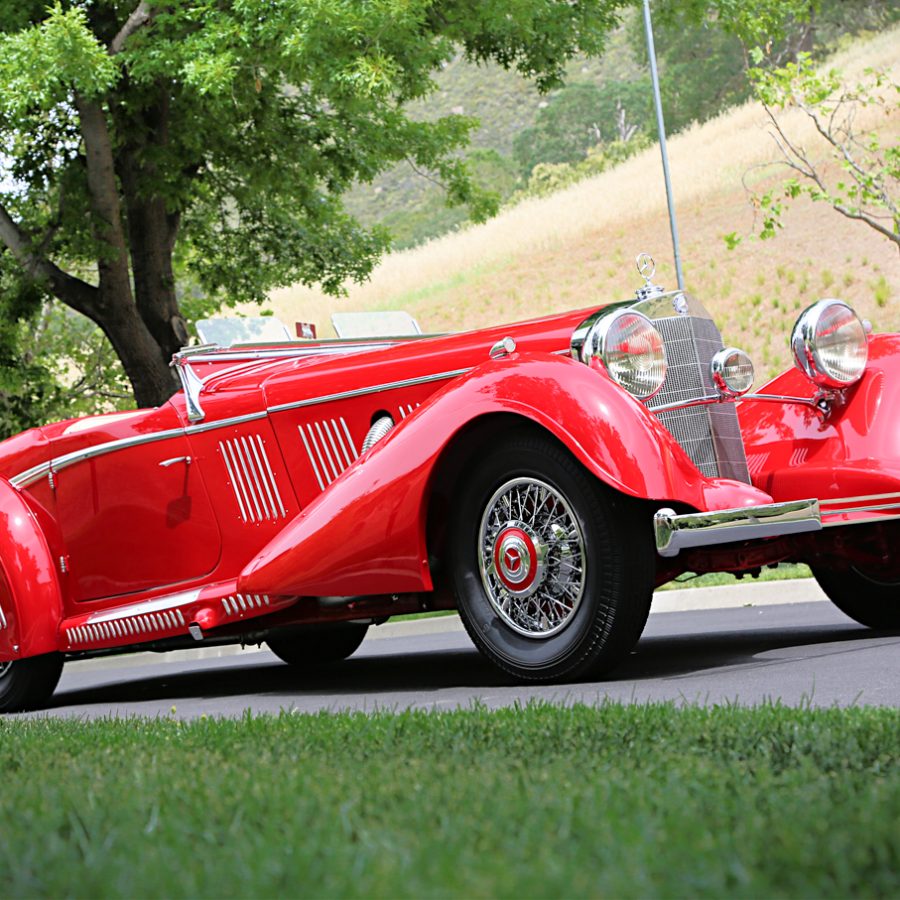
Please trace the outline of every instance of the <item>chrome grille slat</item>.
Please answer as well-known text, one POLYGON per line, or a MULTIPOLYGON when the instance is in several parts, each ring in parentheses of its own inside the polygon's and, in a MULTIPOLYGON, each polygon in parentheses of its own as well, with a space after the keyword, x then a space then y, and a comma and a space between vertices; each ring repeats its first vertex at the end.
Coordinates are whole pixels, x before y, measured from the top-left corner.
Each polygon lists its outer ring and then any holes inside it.
MULTIPOLYGON (((749 482, 750 478, 734 403, 726 403, 657 412, 659 420, 675 438, 701 473, 707 477, 723 477, 749 482)), ((668 362, 668 371, 662 390, 646 404, 650 410, 669 404, 715 395, 710 369, 711 357, 724 346, 720 334, 712 319, 697 315, 654 317, 654 323, 664 340, 668 362)))

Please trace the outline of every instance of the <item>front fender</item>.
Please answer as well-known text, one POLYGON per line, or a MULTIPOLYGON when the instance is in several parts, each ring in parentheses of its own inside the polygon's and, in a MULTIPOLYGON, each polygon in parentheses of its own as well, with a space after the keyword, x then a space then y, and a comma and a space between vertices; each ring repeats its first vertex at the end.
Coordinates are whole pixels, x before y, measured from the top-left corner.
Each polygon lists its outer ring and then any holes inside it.
POLYGON ((432 590, 425 536, 425 524, 431 476, 438 460, 460 431, 479 418, 498 413, 514 414, 540 425, 560 440, 594 475, 618 491, 637 498, 686 503, 702 510, 768 503, 768 496, 750 486, 705 479, 666 429, 641 404, 600 373, 567 357, 533 354, 488 362, 444 387, 363 456, 289 524, 248 566, 239 578, 241 592, 315 596, 402 593, 432 590))
POLYGON ((62 613, 62 598, 56 572, 47 542, 34 514, 22 496, 6 479, 0 478, 0 609, 0 660, 5 661, 51 652, 57 649, 57 632, 62 613))
MULTIPOLYGON (((863 378, 833 404, 830 414, 824 418, 812 406, 795 403, 779 403, 749 399, 739 403, 738 410, 752 482, 779 501, 817 497, 823 500, 838 498, 846 499, 900 492, 900 376, 900 334, 878 334, 869 338, 869 361, 863 378)), ((790 397, 813 398, 814 386, 795 368, 783 373, 759 391, 763 394, 790 397)))

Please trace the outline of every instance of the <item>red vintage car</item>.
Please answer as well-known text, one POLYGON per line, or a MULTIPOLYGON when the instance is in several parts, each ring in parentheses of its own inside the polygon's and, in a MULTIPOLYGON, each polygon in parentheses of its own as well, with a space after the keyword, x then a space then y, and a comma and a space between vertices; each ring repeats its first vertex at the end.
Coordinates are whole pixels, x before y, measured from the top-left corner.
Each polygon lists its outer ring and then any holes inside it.
POLYGON ((752 572, 782 561, 806 561, 830 598, 855 620, 875 628, 900 627, 900 335, 872 334, 846 303, 823 299, 800 315, 791 339, 797 366, 751 394, 752 364, 744 352, 724 345, 712 318, 695 298, 651 284, 649 278, 633 300, 465 334, 190 348, 173 359, 184 388, 162 407, 61 422, 25 432, 0 444, 0 710, 37 707, 51 696, 65 660, 139 650, 170 650, 201 643, 265 643, 287 663, 307 667, 344 658, 357 648, 369 627, 402 612, 457 608, 475 645, 514 678, 532 681, 569 680, 608 673, 632 648, 645 626, 654 587, 686 571, 752 572))

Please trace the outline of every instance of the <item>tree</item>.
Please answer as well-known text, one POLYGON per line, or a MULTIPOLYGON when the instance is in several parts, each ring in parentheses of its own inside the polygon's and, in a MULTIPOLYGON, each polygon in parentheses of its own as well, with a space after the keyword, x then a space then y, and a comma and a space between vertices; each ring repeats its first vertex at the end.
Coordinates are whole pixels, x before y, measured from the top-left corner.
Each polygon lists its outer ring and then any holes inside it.
POLYGON ((393 162, 406 158, 444 183, 450 201, 469 204, 477 218, 493 211, 495 199, 476 189, 460 154, 475 121, 455 114, 430 122, 412 121, 403 106, 434 89, 430 75, 460 48, 474 62, 494 60, 535 80, 545 90, 560 84, 565 62, 575 53, 597 54, 626 0, 585 0, 578 2, 479 0, 164 0, 59 0, 47 10, 44 0, 0 0, 0 246, 0 282, 8 292, 7 304, 34 309, 50 295, 98 324, 116 351, 140 405, 159 405, 176 389, 168 362, 188 337, 176 287, 176 272, 186 272, 209 297, 259 302, 272 287, 303 281, 337 292, 346 278, 363 279, 389 241, 383 229, 364 230, 342 207, 341 194, 356 180, 366 181, 393 162))
POLYGON ((801 54, 797 62, 773 70, 759 69, 754 74, 755 90, 765 109, 773 138, 782 156, 781 163, 794 174, 779 187, 753 198, 753 203, 763 214, 762 238, 772 237, 781 226, 780 217, 785 202, 804 194, 815 201, 826 202, 845 217, 862 222, 889 239, 900 249, 900 150, 894 142, 884 144, 877 130, 862 131, 856 122, 863 108, 876 108, 883 119, 896 115, 900 106, 900 86, 885 73, 869 70, 865 79, 854 86, 843 84, 839 70, 819 71, 808 54, 801 54), (795 135, 782 114, 789 109, 800 110, 814 127, 813 145, 804 145, 795 135))
POLYGON ((652 116, 652 105, 649 81, 630 82, 624 81, 598 85, 591 83, 573 83, 560 90, 537 114, 534 125, 521 131, 514 141, 513 152, 526 180, 537 164, 570 164, 584 160, 590 150, 601 144, 631 139, 638 130, 645 129, 652 116))

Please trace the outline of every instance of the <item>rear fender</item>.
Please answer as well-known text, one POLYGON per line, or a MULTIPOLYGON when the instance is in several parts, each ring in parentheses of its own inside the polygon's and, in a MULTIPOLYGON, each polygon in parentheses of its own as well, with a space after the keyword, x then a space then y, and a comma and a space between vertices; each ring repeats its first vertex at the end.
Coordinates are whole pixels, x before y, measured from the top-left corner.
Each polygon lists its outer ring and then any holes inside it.
POLYGON ((0 609, 0 660, 11 660, 51 652, 57 649, 57 632, 62 613, 62 598, 56 572, 47 542, 34 514, 20 493, 5 479, 0 478, 0 609))
POLYGON ((682 502, 700 508, 724 508, 767 502, 768 497, 747 485, 707 480, 698 472, 677 442, 641 404, 600 373, 569 358, 535 354, 488 362, 440 390, 364 455, 288 525, 248 566, 240 576, 239 591, 314 596, 347 596, 427 591, 432 589, 426 546, 426 522, 433 472, 444 454, 452 449, 455 437, 478 419, 499 413, 512 414, 541 426, 563 443, 594 475, 618 491, 637 498, 682 502))

